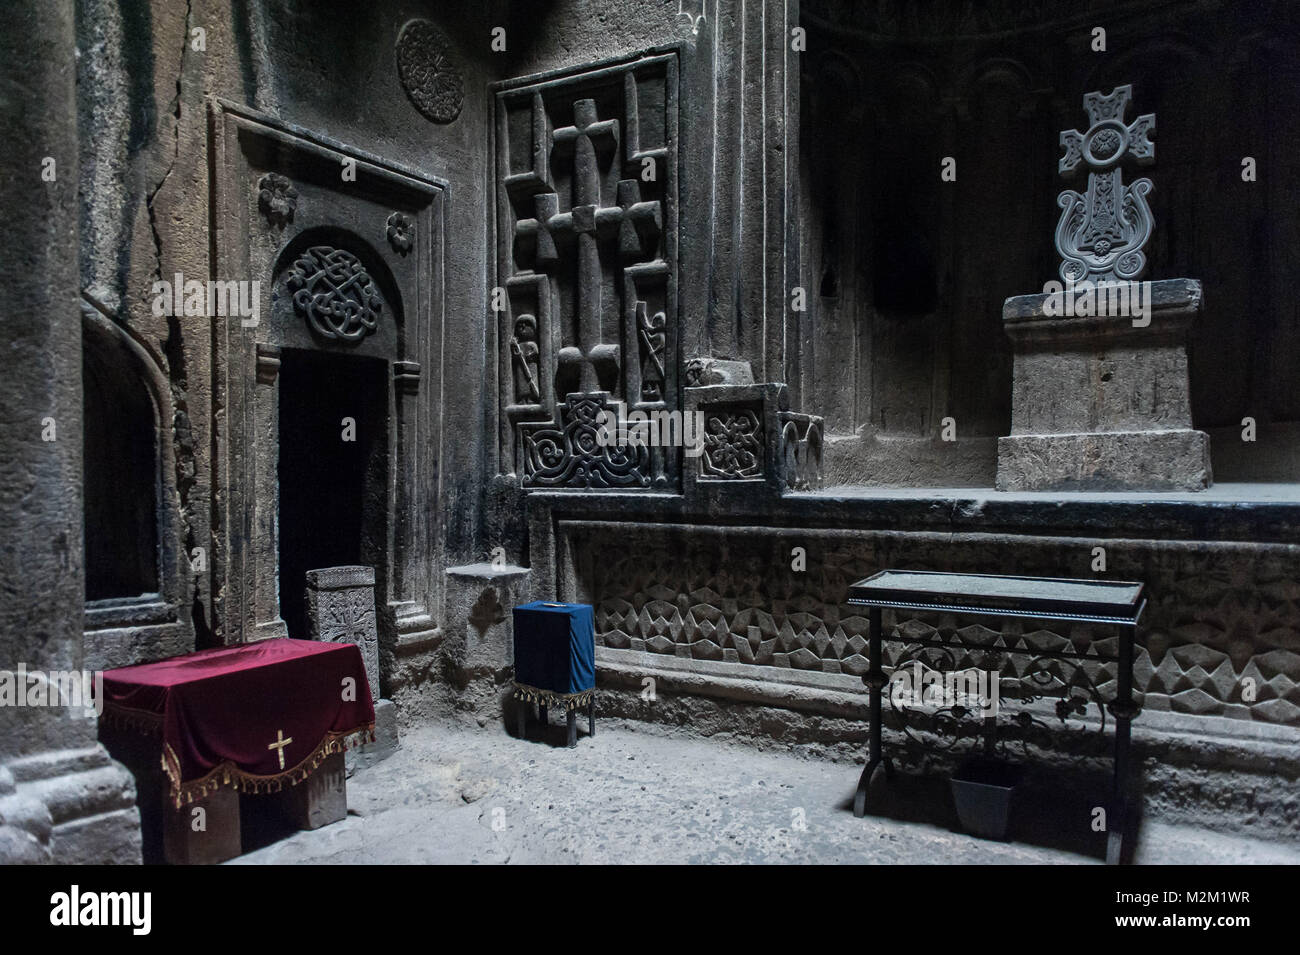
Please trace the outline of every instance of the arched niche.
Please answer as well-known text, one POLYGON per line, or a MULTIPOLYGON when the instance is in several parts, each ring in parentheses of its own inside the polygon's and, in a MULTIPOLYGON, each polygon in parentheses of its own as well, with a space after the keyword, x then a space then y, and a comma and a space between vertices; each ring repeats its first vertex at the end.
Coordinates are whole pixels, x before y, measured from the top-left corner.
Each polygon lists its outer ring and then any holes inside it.
POLYGON ((185 556, 178 542, 178 512, 171 490, 175 487, 169 387, 156 357, 127 329, 84 301, 82 306, 83 352, 83 453, 86 662, 92 668, 118 666, 172 655, 193 648, 177 618, 185 556))

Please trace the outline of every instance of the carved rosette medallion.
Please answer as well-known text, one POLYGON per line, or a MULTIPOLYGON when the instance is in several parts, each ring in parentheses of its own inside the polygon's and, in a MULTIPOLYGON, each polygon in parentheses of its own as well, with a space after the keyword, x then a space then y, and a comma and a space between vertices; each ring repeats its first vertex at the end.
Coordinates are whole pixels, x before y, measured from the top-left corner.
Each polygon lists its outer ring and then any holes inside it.
POLYGON ((410 251, 414 244, 415 236, 415 221, 413 217, 399 212, 394 212, 388 218, 386 224, 386 236, 391 246, 397 253, 404 255, 410 251))
POLYGON ((306 250, 297 258, 287 274, 287 286, 293 293, 293 301, 296 311, 306 319, 313 331, 326 338, 347 341, 358 341, 375 331, 382 302, 375 283, 360 261, 348 251, 327 246, 315 246, 306 250))
POLYGON ((569 394, 560 407, 560 424, 523 425, 522 429, 524 450, 524 484, 528 487, 572 487, 607 488, 649 487, 651 482, 649 452, 645 446, 601 444, 599 417, 604 410, 614 415, 616 409, 604 392, 569 394))
POLYGON ((267 173, 258 182, 258 200, 259 208, 270 224, 282 227, 293 220, 298 194, 287 176, 276 173, 267 173))
POLYGON ((701 479, 732 480, 759 478, 763 477, 763 438, 762 423, 756 410, 752 408, 724 408, 706 410, 703 453, 700 459, 701 479))
POLYGON ((436 123, 445 124, 454 121, 461 111, 464 97, 464 80, 462 72, 451 53, 451 42, 442 30, 429 21, 417 19, 409 22, 404 26, 397 41, 396 54, 399 75, 404 88, 413 105, 427 118, 436 123))

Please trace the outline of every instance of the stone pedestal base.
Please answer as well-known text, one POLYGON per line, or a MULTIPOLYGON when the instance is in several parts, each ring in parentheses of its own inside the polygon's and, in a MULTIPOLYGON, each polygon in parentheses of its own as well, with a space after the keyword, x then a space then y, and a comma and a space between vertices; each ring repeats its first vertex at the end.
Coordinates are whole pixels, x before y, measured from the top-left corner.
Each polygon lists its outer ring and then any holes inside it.
POLYGON ((1149 490, 1153 491, 1204 490, 1211 482, 1209 439, 1204 432, 1188 429, 1078 434, 1015 435, 998 439, 997 489, 1010 491, 1031 490, 1149 490))
POLYGON ((169 797, 164 792, 163 827, 163 855, 166 862, 175 865, 192 865, 215 864, 240 856, 242 849, 242 831, 240 815, 240 793, 233 788, 223 787, 202 799, 178 809, 172 806, 169 797))
POLYGON ((1201 283, 1187 278, 1150 282, 1114 283, 1011 298, 1004 303, 1003 324, 1015 347, 1011 436, 998 439, 998 490, 1146 491, 1203 490, 1211 484, 1208 435, 1192 428, 1186 345, 1187 331, 1202 307, 1201 283))
POLYGON ((0 767, 0 862, 44 862, 99 865, 140 863, 141 857, 141 830, 135 781, 127 768, 112 759, 101 745, 50 751, 25 756, 0 767))
POLYGON ((296 828, 312 830, 343 820, 347 814, 346 771, 342 752, 330 755, 307 779, 294 786, 287 787, 270 797, 281 815, 296 828))

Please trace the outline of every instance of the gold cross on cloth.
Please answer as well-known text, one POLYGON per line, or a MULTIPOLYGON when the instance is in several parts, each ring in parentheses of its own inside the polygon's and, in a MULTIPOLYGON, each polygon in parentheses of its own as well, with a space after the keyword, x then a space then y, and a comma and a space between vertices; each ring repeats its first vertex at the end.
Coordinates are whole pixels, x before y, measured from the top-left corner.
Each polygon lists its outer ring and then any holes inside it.
POLYGON ((267 749, 276 749, 279 760, 279 768, 284 771, 285 765, 284 747, 293 742, 293 737, 283 738, 283 730, 277 730, 277 741, 268 745, 267 749))

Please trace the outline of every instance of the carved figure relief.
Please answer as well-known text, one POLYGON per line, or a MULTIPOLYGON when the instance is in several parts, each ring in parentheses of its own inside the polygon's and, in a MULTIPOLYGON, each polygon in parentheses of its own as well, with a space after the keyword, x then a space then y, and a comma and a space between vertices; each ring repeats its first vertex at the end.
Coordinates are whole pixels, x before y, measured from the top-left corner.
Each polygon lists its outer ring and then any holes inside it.
POLYGON ((661 311, 649 315, 644 302, 637 302, 637 319, 638 333, 641 349, 641 398, 645 401, 658 401, 663 399, 664 375, 664 350, 666 343, 666 314, 661 311))
POLYGON ((514 371, 514 396, 516 401, 522 403, 538 403, 541 399, 539 384, 539 347, 537 343, 537 325, 535 316, 524 314, 516 320, 514 337, 511 343, 512 360, 514 371))
POLYGON ((293 301, 296 311, 306 319, 313 331, 326 338, 357 342, 375 330, 382 305, 382 299, 372 278, 357 257, 348 251, 327 246, 316 246, 305 250, 295 261, 286 276, 287 287, 293 292, 293 301))

